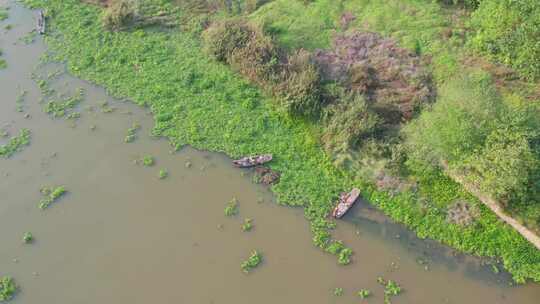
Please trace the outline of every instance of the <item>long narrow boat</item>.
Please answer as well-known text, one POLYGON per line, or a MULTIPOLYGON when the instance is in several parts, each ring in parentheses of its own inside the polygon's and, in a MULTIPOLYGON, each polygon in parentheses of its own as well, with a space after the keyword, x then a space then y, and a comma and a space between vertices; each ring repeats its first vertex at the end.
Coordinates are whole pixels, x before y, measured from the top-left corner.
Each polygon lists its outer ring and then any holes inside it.
POLYGON ((352 207, 357 200, 360 195, 360 190, 356 188, 354 188, 348 193, 342 193, 340 196, 338 203, 334 209, 333 208, 332 216, 339 219, 339 218, 343 217, 348 210, 352 207))
POLYGON ((261 155, 251 156, 241 158, 237 160, 233 160, 233 165, 240 168, 244 168, 251 167, 263 164, 268 162, 272 160, 272 155, 270 154, 265 154, 261 155))
POLYGON ((38 14, 38 20, 36 28, 38 33, 42 35, 44 35, 46 31, 46 18, 42 10, 40 10, 38 14))

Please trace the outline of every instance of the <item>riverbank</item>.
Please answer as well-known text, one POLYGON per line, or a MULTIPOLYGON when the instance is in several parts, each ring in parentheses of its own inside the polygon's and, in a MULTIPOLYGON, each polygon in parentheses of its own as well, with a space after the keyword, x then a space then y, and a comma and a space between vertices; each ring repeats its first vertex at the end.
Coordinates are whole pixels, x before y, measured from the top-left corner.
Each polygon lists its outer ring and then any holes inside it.
POLYGON ((156 117, 155 136, 167 136, 176 148, 188 143, 196 148, 224 152, 234 157, 247 154, 272 152, 276 158, 271 167, 282 173, 281 182, 272 188, 280 203, 293 206, 303 206, 314 231, 314 243, 327 249, 330 238, 329 230, 334 224, 325 218, 339 192, 354 185, 361 188, 365 197, 393 218, 416 231, 419 236, 433 238, 468 253, 502 259, 506 269, 512 273, 516 281, 523 282, 527 279, 540 280, 540 253, 513 230, 499 222, 494 215, 484 208, 476 225, 465 228, 447 224, 444 214, 437 207, 459 198, 474 199, 457 185, 442 175, 427 176, 420 180, 422 195, 430 198, 431 206, 426 207, 418 203, 418 193, 406 192, 394 196, 375 190, 374 186, 360 180, 354 180, 348 173, 336 169, 315 140, 304 122, 290 118, 277 111, 262 93, 224 66, 212 61, 202 53, 199 41, 190 35, 178 31, 166 32, 137 30, 125 32, 107 32, 101 27, 98 8, 81 4, 77 1, 27 1, 46 7, 51 18, 51 32, 47 40, 55 55, 54 60, 67 61, 71 73, 105 87, 114 96, 130 99, 142 106, 148 106, 156 117))

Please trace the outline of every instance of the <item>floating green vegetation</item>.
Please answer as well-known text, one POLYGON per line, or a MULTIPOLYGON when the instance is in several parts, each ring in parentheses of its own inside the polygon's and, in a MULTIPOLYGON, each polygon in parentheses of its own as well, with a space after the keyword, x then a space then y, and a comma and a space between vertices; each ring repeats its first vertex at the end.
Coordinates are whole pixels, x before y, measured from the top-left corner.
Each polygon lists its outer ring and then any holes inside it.
POLYGON ((246 218, 243 223, 241 227, 242 229, 242 231, 246 232, 251 231, 253 227, 252 223, 252 219, 246 218))
POLYGON ((64 117, 68 119, 80 118, 80 113, 76 114, 72 114, 78 112, 70 112, 78 105, 84 100, 84 96, 85 92, 83 88, 78 88, 74 95, 66 97, 54 99, 49 100, 46 105, 44 110, 46 113, 51 115, 55 118, 60 118, 64 117))
POLYGON ((26 129, 21 129, 19 135, 14 137, 10 138, 8 143, 4 145, 0 146, 0 156, 6 158, 10 157, 17 152, 21 151, 24 146, 28 146, 30 143, 31 134, 30 130, 26 129))
POLYGON ((168 177, 169 173, 167 169, 161 169, 159 172, 159 179, 164 179, 168 177))
POLYGON ((136 138, 137 136, 137 132, 140 128, 140 124, 136 123, 133 123, 132 127, 128 129, 127 134, 124 140, 124 142, 129 143, 133 142, 136 138))
MULTIPOLYGON (((491 213, 483 208, 476 225, 464 228, 447 224, 445 214, 437 208, 426 208, 422 201, 428 201, 431 206, 443 206, 459 198, 475 200, 458 185, 439 172, 426 176, 419 176, 419 191, 406 191, 394 194, 379 190, 367 180, 335 168, 312 134, 314 128, 305 121, 288 117, 275 110, 268 98, 242 78, 223 65, 206 58, 197 35, 179 31, 147 31, 140 29, 116 32, 105 31, 101 23, 102 10, 98 7, 84 4, 77 0, 24 0, 34 7, 41 6, 54 13, 51 19, 51 27, 56 33, 47 37, 48 47, 55 52, 55 60, 67 62, 69 71, 77 76, 106 87, 111 95, 132 100, 142 106, 149 106, 156 117, 169 113, 172 119, 157 120, 152 134, 167 137, 178 146, 189 144, 198 149, 224 152, 232 157, 262 153, 271 153, 277 157, 271 168, 282 172, 281 182, 272 188, 281 204, 304 207, 305 216, 310 221, 314 244, 326 250, 332 243, 330 230, 334 225, 327 217, 340 192, 353 186, 361 188, 363 197, 395 220, 415 230, 420 238, 433 238, 465 252, 482 256, 499 257, 517 282, 524 282, 530 278, 540 282, 540 252, 517 233, 502 223, 491 213)), ((344 9, 351 10, 357 17, 355 24, 370 24, 369 29, 393 36, 406 36, 401 39, 407 45, 423 44, 417 48, 429 55, 434 54, 435 79, 445 79, 451 70, 456 71, 460 60, 445 43, 430 43, 423 38, 438 37, 447 23, 437 2, 405 0, 379 1, 350 0, 345 2, 344 9), (429 16, 436 22, 424 22, 429 16), (410 14, 411 10, 422 14, 410 14)), ((335 22, 340 14, 326 18, 312 18, 321 14, 335 12, 335 1, 327 0, 312 1, 307 7, 298 1, 274 0, 253 14, 255 18, 267 19, 263 14, 278 15, 267 23, 279 35, 278 39, 291 48, 311 43, 314 48, 328 47, 335 22), (283 22, 280 11, 295 15, 288 19, 296 22, 283 22), (324 32, 302 22, 323 24, 324 32), (295 9, 273 10, 281 5, 295 9), (286 27, 290 25, 296 28, 292 31, 286 27), (316 36, 305 35, 306 30, 316 36)))
POLYGON ((343 296, 344 292, 344 289, 340 287, 338 287, 334 289, 333 294, 336 296, 343 296))
POLYGON ((7 31, 11 30, 13 27, 13 25, 11 24, 6 24, 8 25, 4 26, 4 29, 7 31))
POLYGON ((384 291, 385 299, 384 297, 385 304, 390 304, 391 302, 391 297, 397 296, 398 295, 402 292, 402 288, 394 281, 390 280, 387 281, 381 277, 380 276, 377 280, 378 283, 384 286, 384 291))
POLYGON ((7 61, 2 58, 0 58, 0 70, 3 69, 7 68, 7 61))
POLYGON ((365 299, 371 296, 371 291, 367 289, 361 289, 357 294, 361 299, 365 299))
POLYGON ((9 132, 8 131, 4 129, 0 129, 0 138, 5 138, 9 136, 9 132))
POLYGON ((37 75, 33 73, 32 75, 32 79, 35 81, 39 88, 43 96, 48 96, 52 95, 55 91, 50 85, 50 83, 46 80, 41 78, 37 75))
POLYGON ((43 210, 47 208, 53 203, 57 201, 60 197, 64 195, 67 191, 64 186, 60 186, 56 187, 42 187, 40 191, 44 196, 40 201, 39 208, 43 210))
POLYGON ((25 44, 30 44, 34 42, 37 35, 37 32, 34 30, 25 35, 18 40, 22 41, 25 44))
POLYGON ((330 244, 326 247, 326 251, 334 255, 338 256, 338 263, 342 265, 346 265, 350 263, 351 262, 350 257, 352 256, 353 252, 350 248, 348 248, 344 245, 342 241, 333 241, 329 243, 330 244))
POLYGON ((100 108, 102 113, 110 113, 114 112, 116 108, 110 106, 108 101, 102 101, 100 104, 100 108))
POLYGON ((225 215, 228 216, 233 216, 237 214, 238 214, 238 202, 236 198, 233 198, 226 206, 224 210, 225 215))
POLYGON ((28 244, 32 242, 33 242, 34 238, 31 232, 25 232, 23 236, 23 242, 27 244, 28 244))
POLYGON ((5 276, 1 278, 0 283, 0 302, 8 301, 12 299, 17 291, 18 288, 12 278, 8 276, 5 276))
POLYGON ((153 166, 155 164, 155 160, 153 156, 147 155, 143 157, 142 160, 143 165, 147 167, 153 166))
POLYGON ((248 273, 253 269, 257 267, 262 261, 262 255, 256 250, 254 250, 249 258, 241 264, 241 268, 243 272, 248 273))

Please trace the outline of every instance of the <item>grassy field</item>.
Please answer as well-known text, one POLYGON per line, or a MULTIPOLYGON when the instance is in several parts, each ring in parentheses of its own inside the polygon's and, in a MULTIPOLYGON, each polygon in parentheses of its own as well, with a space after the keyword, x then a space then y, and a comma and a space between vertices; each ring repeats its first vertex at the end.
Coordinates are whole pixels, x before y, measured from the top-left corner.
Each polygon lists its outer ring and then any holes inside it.
MULTIPOLYGON (((339 192, 354 185, 361 188, 365 197, 394 219, 415 230, 420 237, 435 239, 468 253, 499 259, 519 283, 529 279, 540 282, 540 253, 517 233, 499 221, 492 213, 480 206, 481 215, 476 224, 465 228, 447 223, 441 207, 458 198, 476 200, 440 172, 419 177, 421 186, 417 192, 405 192, 394 196, 377 190, 367 182, 335 168, 322 150, 305 122, 291 118, 277 110, 265 95, 226 67, 207 58, 201 50, 200 41, 192 34, 179 31, 166 32, 137 30, 117 32, 108 32, 102 28, 99 8, 82 4, 76 0, 27 0, 28 5, 46 7, 51 18, 51 29, 47 40, 55 60, 66 61, 70 72, 77 76, 103 86, 114 96, 129 99, 142 106, 150 107, 156 121, 153 135, 168 137, 175 148, 188 144, 200 149, 224 152, 232 157, 258 153, 274 153, 276 161, 272 163, 272 168, 282 173, 281 182, 272 188, 281 204, 304 207, 306 217, 311 223, 315 244, 325 249, 330 248, 338 255, 342 250, 335 251, 330 234, 333 223, 327 220, 327 215, 339 192)), ((275 1, 255 12, 251 18, 265 20, 285 46, 293 48, 301 46, 313 48, 327 46, 340 9, 354 7, 371 21, 374 30, 384 28, 408 45, 419 48, 421 52, 441 53, 433 60, 440 63, 440 71, 435 73, 441 81, 457 66, 458 58, 441 46, 425 42, 440 29, 448 25, 438 7, 424 4, 417 14, 435 14, 432 23, 424 24, 419 17, 394 18, 392 14, 405 11, 398 1, 390 1, 381 8, 369 1, 342 1, 342 5, 334 9, 331 1, 317 1, 315 5, 299 13, 297 9, 271 10, 274 3, 282 2, 284 8, 296 5, 296 1, 275 1), (426 29, 413 35, 406 31, 407 27, 426 29), (330 15, 326 18, 313 18, 319 14, 330 15), (362 2, 366 7, 355 6, 362 2)), ((406 1, 412 5, 426 3, 419 1, 406 1)))

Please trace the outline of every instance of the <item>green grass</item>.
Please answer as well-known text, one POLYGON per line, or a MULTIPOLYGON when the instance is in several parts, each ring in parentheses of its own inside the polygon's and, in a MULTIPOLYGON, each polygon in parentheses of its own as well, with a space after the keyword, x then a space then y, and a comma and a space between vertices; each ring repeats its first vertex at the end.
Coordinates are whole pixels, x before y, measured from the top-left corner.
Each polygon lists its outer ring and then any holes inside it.
POLYGON ((19 135, 11 137, 6 144, 0 146, 0 157, 8 158, 20 151, 26 146, 30 145, 31 134, 30 130, 26 129, 21 129, 19 135))
MULTIPOLYGON (((444 214, 434 208, 425 211, 419 203, 419 194, 407 192, 394 196, 378 191, 371 185, 361 180, 355 180, 346 173, 336 169, 317 143, 305 122, 289 118, 274 109, 271 102, 255 88, 226 67, 208 59, 201 50, 199 42, 191 33, 134 30, 125 32, 105 32, 101 27, 98 8, 81 4, 74 0, 54 0, 50 1, 32 0, 32 3, 46 6, 51 16, 51 34, 46 38, 50 48, 56 51, 55 59, 68 62, 69 71, 75 75, 105 87, 113 96, 130 99, 139 105, 149 107, 157 119, 152 135, 169 137, 173 148, 188 144, 199 149, 223 152, 233 157, 270 152, 275 158, 270 167, 282 173, 280 183, 271 187, 280 204, 304 207, 306 219, 310 220, 314 244, 325 249, 332 244, 330 230, 335 225, 326 218, 338 193, 353 186, 361 187, 364 197, 394 219, 415 230, 420 237, 436 239, 465 252, 502 259, 505 267, 520 283, 530 278, 540 282, 540 252, 510 228, 500 223, 495 216, 483 208, 481 220, 473 227, 464 228, 446 223, 444 214), (134 64, 140 67, 138 73, 133 69, 134 64)), ((441 175, 434 180, 427 179, 422 191, 434 205, 443 205, 448 198, 466 197, 474 201, 453 182, 441 175), (439 194, 435 187, 446 189, 444 194, 439 194)), ((316 44, 324 45, 324 39, 315 39, 316 44)), ((397 28, 397 23, 390 23, 388 28, 397 28)), ((366 5, 385 5, 365 1, 366 5)), ((418 19, 413 16, 407 19, 412 22, 418 19)), ((398 5, 396 0, 388 4, 398 5)), ((330 3, 323 0, 315 3, 330 3)), ((334 254, 339 255, 343 248, 334 254)), ((389 15, 385 19, 392 21, 389 15)))

